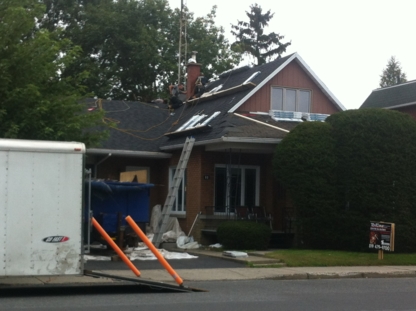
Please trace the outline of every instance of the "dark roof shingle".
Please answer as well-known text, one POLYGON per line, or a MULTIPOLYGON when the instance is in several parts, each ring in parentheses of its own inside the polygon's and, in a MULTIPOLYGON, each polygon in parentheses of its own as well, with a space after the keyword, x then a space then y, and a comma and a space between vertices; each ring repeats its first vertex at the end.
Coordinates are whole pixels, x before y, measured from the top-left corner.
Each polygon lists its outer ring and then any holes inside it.
POLYGON ((416 80, 408 82, 390 87, 383 88, 374 90, 363 103, 360 108, 390 108, 408 105, 416 104, 416 80))

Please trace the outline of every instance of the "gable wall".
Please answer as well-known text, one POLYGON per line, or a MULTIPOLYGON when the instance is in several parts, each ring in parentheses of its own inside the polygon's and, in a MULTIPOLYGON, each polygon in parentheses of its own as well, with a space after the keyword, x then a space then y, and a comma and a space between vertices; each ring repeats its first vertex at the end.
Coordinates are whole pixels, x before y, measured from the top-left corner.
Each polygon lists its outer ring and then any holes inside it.
POLYGON ((267 83, 255 94, 240 107, 237 110, 237 112, 269 112, 270 108, 271 86, 277 86, 297 88, 307 89, 312 91, 312 99, 311 112, 316 113, 331 114, 340 111, 336 105, 331 102, 328 98, 305 72, 296 61, 293 61, 267 83))

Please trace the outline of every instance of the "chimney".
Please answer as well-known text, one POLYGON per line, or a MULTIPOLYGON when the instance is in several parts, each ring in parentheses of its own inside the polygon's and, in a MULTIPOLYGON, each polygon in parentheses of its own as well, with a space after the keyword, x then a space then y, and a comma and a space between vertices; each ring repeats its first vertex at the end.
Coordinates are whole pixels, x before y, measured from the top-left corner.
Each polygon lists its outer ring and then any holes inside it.
POLYGON ((201 72, 200 67, 201 69, 201 64, 196 63, 196 56, 197 52, 193 51, 192 57, 188 60, 187 69, 187 83, 186 87, 187 93, 187 99, 190 99, 193 95, 197 78, 200 76, 201 72))

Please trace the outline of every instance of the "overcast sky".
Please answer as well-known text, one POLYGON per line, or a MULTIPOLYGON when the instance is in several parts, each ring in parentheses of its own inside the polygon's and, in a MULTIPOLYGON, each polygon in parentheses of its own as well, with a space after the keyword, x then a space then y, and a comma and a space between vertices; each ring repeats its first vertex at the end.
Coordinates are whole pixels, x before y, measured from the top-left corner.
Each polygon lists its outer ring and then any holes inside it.
MULTIPOLYGON (((258 3, 265 11, 270 10, 275 13, 265 33, 275 32, 285 36, 283 42, 292 41, 291 45, 283 56, 297 52, 347 109, 355 109, 359 107, 373 90, 379 87, 380 76, 391 56, 395 56, 409 80, 416 80, 416 0, 352 0, 346 1, 324 0, 293 0, 289 1, 263 0, 183 0, 185 5, 197 16, 204 16, 208 14, 213 5, 217 5, 216 25, 224 27, 225 33, 231 42, 235 41, 230 32, 230 24, 236 24, 237 20, 249 21, 245 14, 251 4, 258 3)), ((169 0, 171 8, 180 7, 181 0, 169 0)))

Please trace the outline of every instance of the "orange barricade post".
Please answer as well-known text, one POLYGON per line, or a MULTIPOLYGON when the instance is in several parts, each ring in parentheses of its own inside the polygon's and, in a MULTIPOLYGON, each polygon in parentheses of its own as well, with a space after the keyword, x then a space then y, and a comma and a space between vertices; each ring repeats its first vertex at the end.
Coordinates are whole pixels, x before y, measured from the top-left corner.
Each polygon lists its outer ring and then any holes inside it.
POLYGON ((130 216, 126 216, 126 220, 133 230, 137 233, 140 238, 153 253, 157 258, 159 261, 179 285, 183 285, 183 281, 179 276, 173 269, 166 260, 160 253, 152 243, 143 232, 130 216))
POLYGON ((106 241, 114 250, 128 267, 132 270, 135 275, 139 277, 141 274, 140 272, 133 264, 129 259, 116 244, 95 219, 96 218, 92 217, 92 224, 103 237, 106 241))

